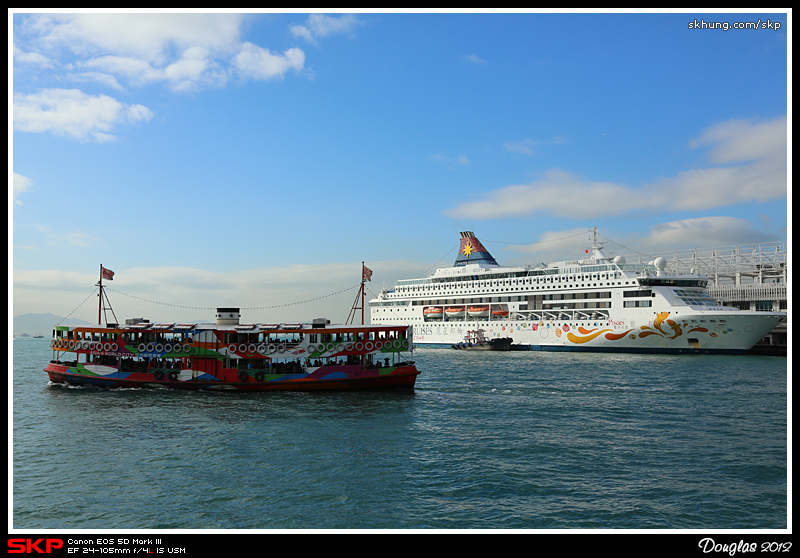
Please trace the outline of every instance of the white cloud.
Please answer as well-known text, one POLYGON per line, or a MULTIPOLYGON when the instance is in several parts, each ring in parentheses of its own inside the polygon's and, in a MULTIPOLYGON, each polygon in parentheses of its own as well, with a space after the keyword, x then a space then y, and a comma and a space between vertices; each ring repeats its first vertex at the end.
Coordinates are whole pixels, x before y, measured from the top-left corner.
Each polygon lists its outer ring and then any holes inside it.
POLYGON ((28 226, 41 234, 49 245, 63 248, 65 243, 72 246, 85 247, 98 244, 99 239, 81 231, 74 231, 56 230, 51 225, 34 224, 28 226))
MULTIPOLYGON (((300 48, 290 48, 281 54, 240 39, 245 15, 240 14, 31 14, 20 18, 13 31, 21 46, 14 46, 14 63, 49 70, 52 79, 85 84, 90 83, 115 90, 161 84, 175 92, 191 92, 207 87, 223 87, 234 77, 257 80, 280 79, 288 72, 304 70, 305 54, 300 48)), ((152 114, 145 106, 124 104, 106 95, 91 95, 75 89, 50 88, 34 93, 14 93, 14 128, 20 131, 53 133, 82 140, 107 141, 114 139, 113 130, 120 125, 149 120, 152 114)), ((354 27, 357 21, 351 16, 333 18, 309 17, 309 30, 316 36, 324 36, 354 27)))
POLYGON ((455 165, 460 166, 466 166, 471 164, 471 162, 467 156, 461 155, 456 157, 452 157, 442 154, 435 154, 431 156, 432 160, 451 166, 455 165))
POLYGON ((288 49, 282 54, 275 54, 266 49, 248 42, 243 45, 241 50, 233 59, 233 65, 242 76, 263 80, 281 78, 290 70, 298 71, 303 69, 305 58, 303 51, 297 48, 288 49))
POLYGON ((477 64, 487 64, 487 62, 475 54, 465 55, 465 59, 470 62, 477 64))
POLYGON ((711 163, 720 164, 725 164, 746 162, 763 159, 776 159, 780 161, 785 161, 787 156, 787 119, 785 117, 765 122, 755 122, 743 120, 733 120, 710 127, 697 138, 690 141, 689 146, 693 148, 705 146, 713 146, 710 156, 711 163))
POLYGON ((557 136, 546 141, 531 139, 527 139, 511 142, 506 142, 504 145, 504 150, 509 153, 533 156, 537 154, 537 149, 543 145, 557 145, 566 143, 566 139, 562 136, 557 136))
POLYGON ((85 13, 81 14, 34 14, 27 19, 23 30, 34 39, 37 46, 40 50, 58 51, 63 48, 83 59, 110 54, 144 60, 159 65, 166 65, 176 51, 181 53, 190 48, 200 47, 219 52, 234 52, 240 43, 240 29, 244 14, 134 14, 85 13))
POLYGON ((540 141, 529 139, 513 142, 507 142, 503 145, 506 152, 517 154, 532 155, 535 153, 535 149, 542 143, 540 141))
POLYGON ((13 197, 14 203, 18 205, 22 205, 22 203, 19 199, 19 195, 26 191, 31 187, 33 182, 31 179, 17 173, 13 173, 13 197))
MULTIPOLYGON (((124 86, 140 87, 160 83, 177 92, 192 91, 202 88, 224 86, 234 74, 251 79, 269 79, 283 76, 289 69, 299 70, 303 68, 305 56, 302 50, 293 47, 282 54, 273 54, 267 49, 241 40, 241 28, 246 16, 239 14, 38 14, 30 15, 16 31, 29 47, 27 53, 15 47, 15 58, 22 62, 38 61, 41 65, 53 58, 59 60, 58 70, 66 73, 63 78, 83 82, 92 82, 117 89, 124 86)), ((326 21, 314 22, 314 33, 322 35, 334 32, 337 26, 326 21)))
POLYGON ((350 33, 357 27, 363 23, 352 15, 345 15, 338 17, 330 16, 319 14, 311 14, 304 25, 296 25, 290 26, 290 30, 296 37, 300 37, 316 45, 317 39, 336 34, 345 34, 350 33))
MULTIPOLYGON (((600 240, 605 243, 605 252, 610 255, 641 255, 644 259, 660 254, 683 250, 751 244, 774 241, 776 236, 754 229, 750 220, 726 216, 707 216, 707 217, 684 219, 654 224, 645 235, 638 231, 622 233, 608 229, 598 229, 600 240)), ((537 241, 531 244, 507 246, 503 251, 520 253, 526 263, 534 263, 585 257, 587 249, 591 246, 591 235, 587 229, 570 229, 542 233, 537 241)))
POLYGON ((622 206, 627 211, 647 207, 649 203, 646 199, 637 200, 632 198, 627 187, 607 182, 597 182, 587 181, 569 173, 559 170, 550 170, 540 179, 529 184, 509 186, 487 194, 479 201, 464 203, 446 212, 450 217, 485 219, 526 216, 535 213, 543 213, 560 217, 585 218, 598 215, 617 214, 622 206))
POLYGON ((149 109, 141 105, 130 105, 122 103, 106 95, 89 95, 76 89, 47 89, 29 95, 16 93, 13 100, 14 120, 14 129, 29 132, 49 132, 82 140, 109 141, 115 138, 110 132, 118 125, 124 123, 132 123, 149 120, 153 115, 149 109))
MULTIPOLYGON (((744 202, 761 202, 787 196, 787 131, 786 116, 771 121, 761 122, 730 121, 710 128, 688 144, 692 148, 706 147, 710 149, 709 158, 713 166, 682 171, 671 177, 658 180, 639 188, 623 184, 590 181, 561 170, 550 170, 540 179, 528 184, 508 186, 485 194, 482 199, 461 204, 447 211, 448 215, 458 218, 489 219, 545 213, 559 217, 582 218, 626 214, 641 210, 703 210, 744 202)), ((532 154, 537 144, 529 141, 506 145, 507 150, 518 153, 532 154)))
POLYGON ((35 52, 24 52, 15 45, 13 47, 13 59, 15 63, 43 68, 51 68, 55 67, 55 63, 52 59, 35 52))
POLYGON ((648 252, 661 252, 686 248, 724 246, 739 244, 748 244, 772 240, 775 238, 753 230, 750 221, 746 219, 724 216, 711 216, 660 223, 652 227, 649 235, 640 241, 648 252))

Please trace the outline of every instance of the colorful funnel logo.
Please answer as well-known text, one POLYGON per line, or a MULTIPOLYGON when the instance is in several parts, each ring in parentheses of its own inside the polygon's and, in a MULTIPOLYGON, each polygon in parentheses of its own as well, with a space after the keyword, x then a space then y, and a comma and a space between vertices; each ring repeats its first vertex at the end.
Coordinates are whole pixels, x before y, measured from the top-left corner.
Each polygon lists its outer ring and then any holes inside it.
POLYGON ((486 266, 496 266, 500 265, 496 261, 475 236, 473 232, 469 231, 461 232, 459 252, 454 264, 454 267, 477 263, 486 266))

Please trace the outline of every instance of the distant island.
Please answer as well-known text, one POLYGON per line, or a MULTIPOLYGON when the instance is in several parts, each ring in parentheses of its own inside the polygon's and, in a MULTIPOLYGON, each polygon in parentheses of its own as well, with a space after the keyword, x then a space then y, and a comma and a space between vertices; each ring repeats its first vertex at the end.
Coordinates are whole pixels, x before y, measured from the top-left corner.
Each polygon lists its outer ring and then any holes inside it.
POLYGON ((51 338, 53 327, 63 321, 62 325, 91 325, 90 323, 80 319, 74 318, 70 318, 66 320, 61 316, 55 315, 51 313, 28 313, 13 318, 13 336, 18 337, 26 337, 43 336, 47 338, 51 338))

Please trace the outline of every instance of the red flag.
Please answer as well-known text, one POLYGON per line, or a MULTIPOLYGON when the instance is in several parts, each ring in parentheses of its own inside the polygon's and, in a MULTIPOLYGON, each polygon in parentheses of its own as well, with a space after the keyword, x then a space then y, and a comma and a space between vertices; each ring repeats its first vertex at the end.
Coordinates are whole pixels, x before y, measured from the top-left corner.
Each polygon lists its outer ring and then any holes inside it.
POLYGON ((108 280, 113 280, 114 272, 101 266, 101 268, 102 278, 108 280))
POLYGON ((362 280, 369 281, 371 281, 371 278, 373 271, 368 268, 362 264, 362 280))

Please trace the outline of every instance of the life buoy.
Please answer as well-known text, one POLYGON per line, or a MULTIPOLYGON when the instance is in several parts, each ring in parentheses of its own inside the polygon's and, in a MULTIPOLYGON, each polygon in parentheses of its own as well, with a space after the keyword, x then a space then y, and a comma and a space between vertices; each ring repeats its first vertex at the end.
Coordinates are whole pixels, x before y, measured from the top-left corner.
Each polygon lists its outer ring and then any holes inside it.
POLYGON ((347 351, 351 351, 353 348, 354 344, 353 343, 349 343, 346 345, 346 349, 347 351))
POLYGON ((110 351, 110 343, 105 343, 103 346, 103 350, 107 352, 110 351))
POLYGON ((245 382, 249 377, 248 373, 247 372, 242 370, 243 371, 239 371, 238 376, 240 381, 245 382))
POLYGON ((366 350, 371 351, 374 349, 374 345, 373 342, 370 341, 365 344, 366 350))
POLYGON ((277 352, 280 353, 284 353, 286 350, 286 348, 284 344, 280 344, 277 349, 277 352))
POLYGON ((257 348, 255 344, 250 344, 248 347, 248 352, 253 353, 257 352, 257 348))
POLYGON ((355 346, 357 351, 363 351, 364 349, 364 344, 360 342, 357 342, 355 346))
POLYGON ((408 340, 404 340, 403 342, 402 340, 402 348, 408 348, 409 344, 408 340))
POLYGON ((336 348, 337 352, 343 352, 345 351, 345 347, 343 344, 339 344, 336 348))
POLYGON ((112 343, 114 344, 111 344, 111 351, 112 351, 116 352, 118 349, 118 345, 116 343, 112 343))
POLYGON ((243 353, 247 352, 247 346, 244 344, 240 344, 239 346, 239 350, 242 354, 243 353))
POLYGON ((265 376, 264 373, 265 372, 260 371, 256 373, 254 377, 257 382, 261 382, 263 381, 265 376))
POLYGON ((270 354, 271 353, 275 352, 276 348, 274 344, 270 343, 267 348, 267 350, 270 354))
POLYGON ((313 344, 309 344, 307 350, 309 354, 313 354, 316 350, 316 346, 313 344))
POLYGON ((169 377, 170 381, 176 381, 177 379, 177 372, 174 371, 169 373, 169 377))
POLYGON ((137 348, 139 352, 145 352, 146 348, 146 346, 144 343, 140 343, 137 348))
POLYGON ((258 346, 258 352, 261 354, 265 354, 267 350, 267 349, 266 345, 262 344, 258 346))
POLYGON ((149 343, 147 346, 147 352, 153 352, 155 347, 156 346, 152 343, 149 343))
POLYGON ((160 353, 164 352, 164 345, 162 344, 158 344, 155 346, 156 352, 160 353))
POLYGON ((69 341, 69 348, 72 349, 74 348, 74 341, 69 341))
POLYGON ((159 370, 157 370, 154 374, 156 380, 161 381, 163 378, 163 372, 159 370))
POLYGON ((232 344, 228 347, 229 352, 234 353, 236 352, 236 346, 232 344))

